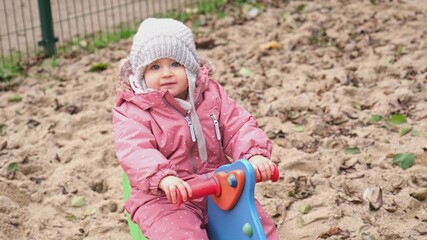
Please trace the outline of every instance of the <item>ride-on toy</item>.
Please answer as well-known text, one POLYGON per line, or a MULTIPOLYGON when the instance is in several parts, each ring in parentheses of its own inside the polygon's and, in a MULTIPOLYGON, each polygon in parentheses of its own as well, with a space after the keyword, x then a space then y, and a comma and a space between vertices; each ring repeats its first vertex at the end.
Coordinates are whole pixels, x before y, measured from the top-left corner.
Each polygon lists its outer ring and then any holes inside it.
MULTIPOLYGON (((254 195, 255 183, 259 181, 252 166, 247 160, 242 159, 230 164, 224 165, 218 168, 209 180, 193 184, 191 186, 193 194, 189 200, 198 198, 208 196, 208 234, 210 240, 231 239, 241 240, 246 239, 257 240, 266 239, 265 234, 256 209, 254 195)), ((127 218, 132 239, 135 240, 141 240, 146 239, 141 232, 138 225, 132 222, 127 213, 127 218)), ((123 182, 124 198, 126 201, 129 197, 131 189, 126 174, 123 174, 123 182)), ((274 182, 278 181, 279 177, 279 172, 277 166, 270 179, 274 182)), ((182 198, 179 193, 177 207, 182 203, 182 198)))

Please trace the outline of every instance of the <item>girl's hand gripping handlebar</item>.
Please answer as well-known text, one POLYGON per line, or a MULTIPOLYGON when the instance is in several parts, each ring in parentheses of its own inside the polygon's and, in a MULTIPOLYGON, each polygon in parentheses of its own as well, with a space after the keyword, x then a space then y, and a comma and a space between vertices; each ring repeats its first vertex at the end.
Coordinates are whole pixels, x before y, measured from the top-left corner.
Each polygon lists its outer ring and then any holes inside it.
MULTIPOLYGON (((187 201, 194 199, 200 198, 201 197, 205 197, 209 195, 214 195, 212 196, 218 197, 221 195, 222 189, 221 183, 225 182, 224 181, 220 181, 220 177, 219 173, 217 173, 208 180, 201 182, 195 183, 191 185, 192 192, 192 196, 187 199, 187 201)), ((279 180, 280 174, 277 165, 274 165, 274 170, 272 174, 270 179, 272 182, 276 182, 279 180)), ((177 197, 177 201, 176 206, 179 207, 182 203, 183 202, 182 197, 179 191, 176 191, 177 197)), ((255 170, 256 182, 256 183, 261 182, 261 178, 257 170, 255 170)))

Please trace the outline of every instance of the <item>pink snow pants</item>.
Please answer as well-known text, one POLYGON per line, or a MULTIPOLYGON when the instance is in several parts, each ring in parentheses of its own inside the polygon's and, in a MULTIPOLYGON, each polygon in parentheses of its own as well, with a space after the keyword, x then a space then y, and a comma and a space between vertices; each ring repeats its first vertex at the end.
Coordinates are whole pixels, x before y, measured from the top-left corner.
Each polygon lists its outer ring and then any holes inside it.
MULTIPOLYGON (((208 240, 207 228, 207 203, 206 198, 193 200, 190 202, 185 202, 178 208, 169 202, 164 196, 147 203, 139 208, 135 213, 133 221, 138 224, 144 235, 151 240, 165 240, 169 239, 178 240, 208 240)), ((278 240, 278 237, 274 222, 267 214, 256 199, 256 207, 266 235, 268 240, 278 240)))

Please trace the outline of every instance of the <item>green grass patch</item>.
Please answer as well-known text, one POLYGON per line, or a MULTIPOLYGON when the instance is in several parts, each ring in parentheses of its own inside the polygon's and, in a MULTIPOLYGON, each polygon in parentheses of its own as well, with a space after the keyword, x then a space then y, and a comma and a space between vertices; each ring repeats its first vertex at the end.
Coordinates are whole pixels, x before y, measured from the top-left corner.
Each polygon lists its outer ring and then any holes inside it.
POLYGON ((357 147, 348 147, 344 149, 345 154, 360 154, 361 152, 359 148, 357 147))
POLYGON ((17 61, 19 59, 6 59, 4 63, 5 64, 0 63, 0 82, 8 82, 12 79, 23 73, 24 71, 21 63, 17 61))
POLYGON ((131 37, 135 33, 135 29, 126 28, 116 32, 111 32, 103 34, 97 34, 90 36, 85 37, 75 38, 70 41, 65 43, 57 48, 57 53, 60 57, 60 55, 65 55, 75 53, 75 52, 92 53, 99 49, 102 49, 107 47, 112 43, 118 42, 122 39, 127 39, 131 37))
POLYGON ((109 66, 109 64, 107 63, 97 63, 92 65, 91 64, 89 71, 92 72, 100 72, 106 70, 109 66))
POLYGON ((227 3, 227 0, 215 0, 211 1, 207 0, 205 1, 199 1, 197 4, 198 13, 201 14, 216 13, 220 13, 225 11, 225 7, 227 3))
POLYGON ((190 11, 182 12, 170 11, 172 12, 167 12, 160 15, 160 17, 165 18, 170 18, 178 20, 182 22, 187 22, 194 14, 190 11))
POLYGON ((8 98, 8 102, 11 103, 15 103, 20 102, 22 101, 22 97, 18 95, 13 95, 15 96, 11 96, 8 98))
POLYGON ((6 133, 6 131, 7 125, 3 123, 0 123, 0 136, 4 136, 6 133))

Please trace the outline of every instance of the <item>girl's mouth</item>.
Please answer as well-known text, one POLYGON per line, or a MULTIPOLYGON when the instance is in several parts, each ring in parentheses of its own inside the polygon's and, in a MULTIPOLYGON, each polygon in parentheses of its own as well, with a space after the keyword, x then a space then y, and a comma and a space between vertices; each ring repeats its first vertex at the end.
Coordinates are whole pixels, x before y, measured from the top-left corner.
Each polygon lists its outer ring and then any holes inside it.
POLYGON ((164 82, 166 83, 162 83, 161 86, 162 87, 167 87, 165 88, 175 85, 175 82, 164 82))

